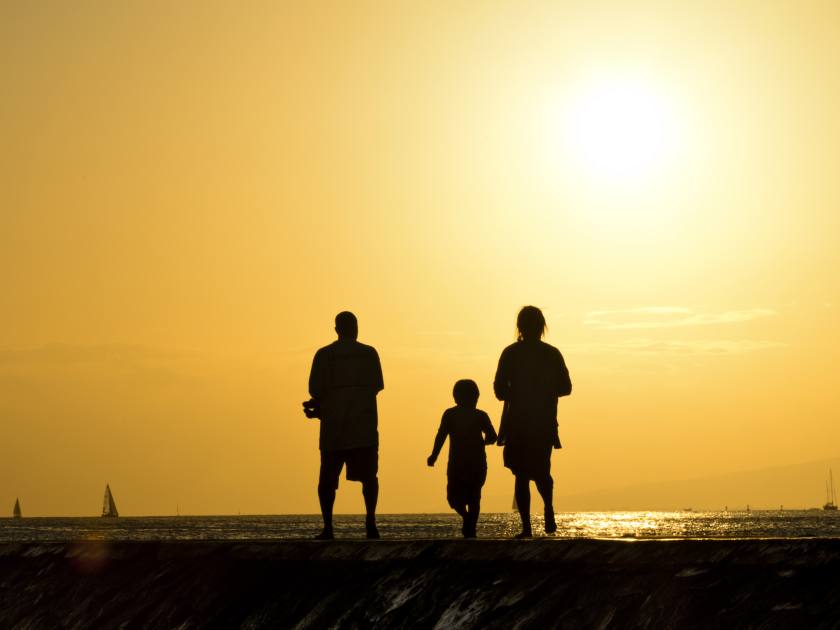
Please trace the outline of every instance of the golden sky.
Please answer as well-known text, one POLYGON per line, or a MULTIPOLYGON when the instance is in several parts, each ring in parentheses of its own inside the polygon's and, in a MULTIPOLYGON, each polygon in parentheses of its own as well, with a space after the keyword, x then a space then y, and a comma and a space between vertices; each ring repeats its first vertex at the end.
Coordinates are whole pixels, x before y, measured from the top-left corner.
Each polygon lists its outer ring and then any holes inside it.
MULTIPOLYGON (((840 9, 836 2, 496 2, 432 3, 30 2, 11 0, 0 8, 0 512, 18 496, 27 514, 96 514, 108 481, 123 514, 286 513, 317 512, 317 425, 299 412, 313 352, 333 339, 333 316, 346 308, 359 315, 361 340, 379 349, 386 380, 380 400, 380 512, 446 511, 444 465, 429 471, 424 464, 455 379, 474 378, 483 392, 479 404, 498 426, 500 408, 490 386, 499 352, 513 340, 515 312, 526 303, 545 309, 549 341, 564 352, 576 390, 560 403, 562 450, 553 457, 558 511, 567 495, 835 458, 840 454, 837 309, 840 304, 840 9)), ((514 481, 493 447, 484 509, 508 510, 514 481)), ((826 470, 816 465, 813 479, 775 503, 818 505, 826 470)), ((341 483, 336 511, 362 512, 359 484, 341 483)))

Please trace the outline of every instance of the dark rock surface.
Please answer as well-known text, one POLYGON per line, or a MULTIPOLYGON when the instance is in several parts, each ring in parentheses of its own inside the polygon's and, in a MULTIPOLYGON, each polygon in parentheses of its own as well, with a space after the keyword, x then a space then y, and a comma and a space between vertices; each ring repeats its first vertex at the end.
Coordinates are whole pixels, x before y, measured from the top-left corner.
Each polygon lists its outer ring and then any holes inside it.
POLYGON ((0 545, 0 628, 282 628, 367 627, 586 628, 840 628, 840 539, 619 541, 542 539, 529 541, 478 540, 472 541, 201 542, 131 542, 25 543, 0 545))

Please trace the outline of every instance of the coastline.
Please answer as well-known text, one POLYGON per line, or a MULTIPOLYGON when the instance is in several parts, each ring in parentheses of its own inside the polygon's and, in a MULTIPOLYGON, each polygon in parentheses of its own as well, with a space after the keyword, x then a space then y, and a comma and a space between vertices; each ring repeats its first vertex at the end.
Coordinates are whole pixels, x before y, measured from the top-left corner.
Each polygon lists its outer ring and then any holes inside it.
POLYGON ((787 627, 834 628, 840 615, 840 592, 835 586, 840 570, 840 539, 601 540, 597 539, 463 540, 212 541, 28 543, 0 543, 0 626, 27 628, 151 627, 155 628, 262 627, 499 627, 624 628, 787 627))

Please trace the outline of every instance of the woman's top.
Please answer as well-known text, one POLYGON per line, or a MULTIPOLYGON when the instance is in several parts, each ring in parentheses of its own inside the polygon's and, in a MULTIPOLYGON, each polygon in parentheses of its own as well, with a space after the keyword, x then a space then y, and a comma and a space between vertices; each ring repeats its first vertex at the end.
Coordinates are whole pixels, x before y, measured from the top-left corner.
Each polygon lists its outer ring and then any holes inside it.
POLYGON ((500 429, 500 442, 554 442, 557 434, 557 398, 571 394, 572 387, 569 374, 562 355, 558 349, 540 340, 521 340, 507 347, 501 354, 494 382, 495 397, 506 402, 506 408, 500 429))

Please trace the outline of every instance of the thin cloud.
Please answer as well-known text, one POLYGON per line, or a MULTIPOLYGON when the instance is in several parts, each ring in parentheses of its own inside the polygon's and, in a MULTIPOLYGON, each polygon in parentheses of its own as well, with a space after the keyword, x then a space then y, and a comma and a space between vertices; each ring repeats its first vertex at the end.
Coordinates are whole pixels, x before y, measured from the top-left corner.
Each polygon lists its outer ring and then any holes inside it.
POLYGON ((586 315, 583 321, 585 325, 603 330, 623 330, 669 328, 675 328, 695 326, 705 326, 744 322, 776 315, 776 311, 762 308, 726 311, 718 313, 698 313, 688 308, 655 306, 620 310, 602 310, 592 311, 586 315))
POLYGON ((747 339, 729 340, 658 340, 640 338, 611 343, 599 343, 572 345, 566 346, 566 349, 579 353, 596 353, 613 352, 638 355, 661 355, 665 354, 673 356, 720 355, 742 354, 785 347, 784 343, 766 340, 753 340, 747 339))

